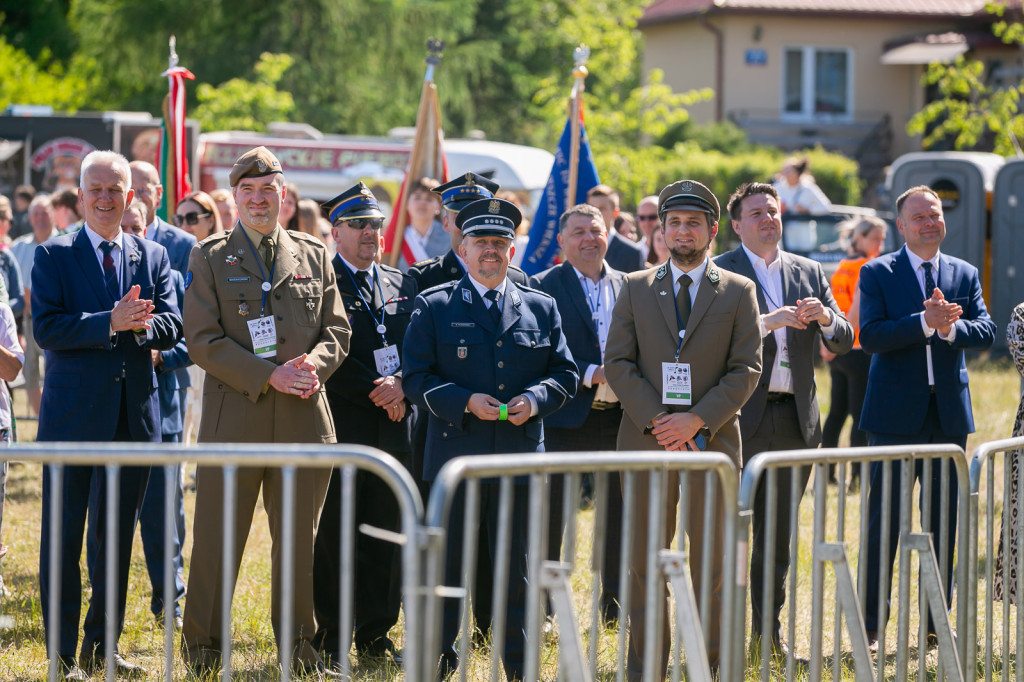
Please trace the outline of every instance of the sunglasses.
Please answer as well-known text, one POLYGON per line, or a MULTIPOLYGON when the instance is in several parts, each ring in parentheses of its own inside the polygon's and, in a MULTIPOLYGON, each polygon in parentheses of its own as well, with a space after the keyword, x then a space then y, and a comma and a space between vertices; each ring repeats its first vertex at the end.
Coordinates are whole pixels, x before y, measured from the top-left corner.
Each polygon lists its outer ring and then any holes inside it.
POLYGON ((638 215, 636 220, 643 221, 656 221, 659 217, 655 214, 650 215, 638 215))
POLYGON ((335 223, 335 227, 344 224, 356 230, 362 230, 369 227, 375 231, 380 231, 383 226, 383 218, 353 218, 355 219, 344 220, 340 220, 335 223))
POLYGON ((172 221, 175 226, 180 227, 185 224, 194 226, 202 219, 208 218, 212 216, 211 212, 190 212, 183 215, 179 214, 172 215, 172 221))

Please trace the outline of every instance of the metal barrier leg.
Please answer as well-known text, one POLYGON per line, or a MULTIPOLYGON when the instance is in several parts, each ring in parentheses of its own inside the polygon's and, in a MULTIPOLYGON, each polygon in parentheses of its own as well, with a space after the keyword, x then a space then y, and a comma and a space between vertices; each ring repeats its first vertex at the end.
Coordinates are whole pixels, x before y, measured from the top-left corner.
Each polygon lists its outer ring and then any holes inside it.
MULTIPOLYGON (((817 560, 832 562, 836 578, 836 584, 839 601, 837 613, 841 612, 845 618, 852 645, 855 676, 856 682, 870 682, 872 678, 872 663, 868 647, 865 627, 844 546, 840 543, 822 543, 817 546, 817 560)), ((812 662, 817 662, 812 657, 812 662)))
MULTIPOLYGON (((569 579, 572 569, 572 564, 550 561, 541 562, 538 580, 539 586, 550 598, 555 616, 559 623, 560 671, 560 678, 569 682, 590 682, 592 677, 584 655, 582 643, 572 603, 572 590, 569 579)), ((499 679, 492 674, 491 680, 499 679)))
POLYGON ((689 571, 687 555, 680 551, 662 550, 659 554, 660 571, 669 579, 672 586, 676 609, 676 628, 686 653, 688 679, 697 682, 711 682, 711 674, 703 632, 699 624, 696 600, 689 571))
POLYGON ((948 674, 952 674, 955 680, 962 682, 965 677, 956 653, 956 641, 947 611, 945 594, 931 533, 913 533, 904 535, 903 540, 907 549, 918 553, 921 570, 921 588, 926 598, 938 641, 938 652, 940 661, 948 674))

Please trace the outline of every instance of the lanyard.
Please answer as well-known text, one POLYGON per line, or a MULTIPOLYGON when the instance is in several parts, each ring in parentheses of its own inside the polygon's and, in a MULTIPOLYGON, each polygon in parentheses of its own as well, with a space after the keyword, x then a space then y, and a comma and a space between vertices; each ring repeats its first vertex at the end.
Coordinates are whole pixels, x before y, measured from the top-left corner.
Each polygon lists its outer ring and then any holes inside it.
MULTIPOLYGON (((755 274, 767 301, 773 308, 773 310, 782 307, 782 303, 775 301, 772 293, 772 289, 761 279, 761 275, 756 268, 754 268, 755 274)), ((780 287, 782 283, 781 280, 782 277, 781 272, 781 262, 780 264, 780 271, 779 275, 780 281, 780 287)), ((768 277, 771 279, 771 274, 768 270, 768 277)), ((777 257, 781 258, 781 254, 777 257)))
MULTIPOLYGON (((388 343, 385 335, 387 330, 385 323, 386 313, 386 306, 382 306, 381 317, 379 320, 374 313, 371 302, 367 301, 362 292, 355 279, 354 273, 345 264, 345 269, 357 293, 364 304, 366 310, 376 324, 376 330, 381 336, 384 347, 388 347, 388 343)), ((373 274, 376 286, 383 303, 384 298, 380 280, 379 272, 374 262, 373 267, 373 274)))
POLYGON ((583 286, 588 302, 589 307, 593 315, 596 323, 598 313, 600 311, 602 295, 600 281, 595 285, 596 302, 595 304, 595 299, 591 292, 590 285, 590 281, 588 277, 582 275, 583 286))
POLYGON ((264 273, 262 260, 245 231, 242 232, 258 265, 262 282, 261 286, 262 296, 260 317, 264 317, 267 297, 272 287, 271 283, 276 265, 276 251, 274 262, 272 263, 268 278, 264 273))

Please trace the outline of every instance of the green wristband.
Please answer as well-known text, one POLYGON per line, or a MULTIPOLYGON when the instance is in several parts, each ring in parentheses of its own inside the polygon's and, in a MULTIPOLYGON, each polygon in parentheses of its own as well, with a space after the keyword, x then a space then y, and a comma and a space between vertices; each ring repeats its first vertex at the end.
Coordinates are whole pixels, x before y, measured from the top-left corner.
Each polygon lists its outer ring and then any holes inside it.
POLYGON ((499 406, 499 420, 504 421, 508 419, 508 407, 505 403, 499 406))

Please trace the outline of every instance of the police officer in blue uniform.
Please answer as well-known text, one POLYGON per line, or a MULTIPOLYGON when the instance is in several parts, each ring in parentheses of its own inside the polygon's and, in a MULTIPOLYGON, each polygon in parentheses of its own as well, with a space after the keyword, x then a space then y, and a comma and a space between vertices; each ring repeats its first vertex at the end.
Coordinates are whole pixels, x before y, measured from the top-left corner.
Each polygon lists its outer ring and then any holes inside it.
MULTIPOLYGON (((409 398, 428 408, 428 422, 423 476, 432 481, 447 460, 463 455, 543 451, 543 418, 563 406, 575 394, 579 376, 563 335, 557 306, 549 295, 512 283, 507 276, 515 229, 523 217, 513 203, 497 199, 482 199, 461 210, 456 219, 464 238, 458 250, 468 272, 460 281, 431 289, 418 296, 403 348, 404 390, 409 398)), ((504 667, 508 679, 522 679, 526 585, 525 486, 517 485, 511 525, 512 536, 504 667)), ((457 495, 452 510, 447 547, 447 579, 451 585, 458 580, 463 528, 462 495, 457 495)), ((480 514, 489 539, 480 552, 497 550, 498 483, 481 483, 480 514)), ((443 607, 441 672, 446 673, 458 665, 452 645, 458 631, 459 609, 457 600, 448 600, 443 607)))
MULTIPOLYGON (((384 217, 372 192, 361 182, 324 204, 338 250, 332 261, 340 294, 353 329, 348 357, 325 384, 339 442, 372 446, 391 454, 408 467, 411 447, 411 410, 403 392, 400 353, 417 292, 415 282, 395 268, 376 264, 384 217)), ((395 544, 357 533, 355 562, 354 641, 359 656, 398 658, 388 633, 398 620, 400 607, 400 560, 395 544)), ((313 597, 318 632, 313 641, 328 663, 337 667, 340 661, 339 605, 341 475, 337 468, 333 470, 314 545, 313 597)), ((361 470, 355 477, 355 524, 398 530, 400 513, 394 495, 380 477, 361 470)))
MULTIPOLYGON (((443 209, 441 217, 445 231, 449 233, 452 248, 447 254, 418 262, 410 267, 408 274, 414 278, 421 292, 429 288, 461 279, 466 274, 466 267, 459 254, 459 246, 463 239, 463 233, 456 220, 458 213, 464 208, 475 201, 492 198, 499 188, 499 184, 477 173, 469 172, 431 190, 441 197, 443 209)), ((515 283, 524 286, 528 286, 528 277, 520 268, 509 265, 507 277, 515 283)))

